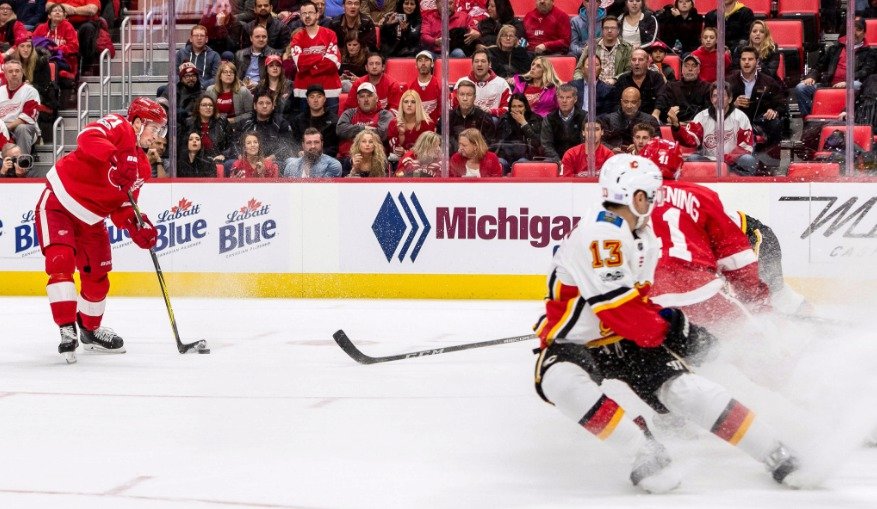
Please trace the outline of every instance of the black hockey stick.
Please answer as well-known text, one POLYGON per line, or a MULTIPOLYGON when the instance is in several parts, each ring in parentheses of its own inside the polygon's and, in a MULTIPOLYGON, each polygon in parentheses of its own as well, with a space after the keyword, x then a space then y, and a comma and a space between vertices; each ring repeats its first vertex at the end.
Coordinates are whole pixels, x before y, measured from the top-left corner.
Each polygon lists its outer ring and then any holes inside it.
POLYGON ((355 346, 343 330, 339 330, 333 334, 333 337, 342 350, 358 363, 363 364, 372 364, 433 355, 503 344, 513 343, 537 338, 534 334, 509 337, 487 341, 463 344, 440 348, 412 352, 380 357, 374 357, 366 355, 355 346))
MULTIPOLYGON (((200 340, 190 343, 183 343, 180 338, 174 315, 169 297, 169 294, 157 256, 151 247, 149 251, 156 271, 162 294, 168 313, 172 329, 175 337, 177 348, 180 354, 195 352, 202 354, 209 354, 210 350, 205 340, 200 340)), ((144 224, 140 210, 135 200, 131 191, 129 189, 128 196, 131 204, 139 227, 142 228, 144 224)))

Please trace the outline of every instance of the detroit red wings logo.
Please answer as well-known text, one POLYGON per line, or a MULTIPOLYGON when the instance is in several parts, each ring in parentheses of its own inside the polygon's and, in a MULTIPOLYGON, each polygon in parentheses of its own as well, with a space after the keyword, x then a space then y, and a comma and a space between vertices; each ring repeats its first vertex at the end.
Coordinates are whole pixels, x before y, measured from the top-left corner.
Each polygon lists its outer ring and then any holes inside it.
POLYGON ((262 203, 254 198, 251 198, 244 207, 242 207, 239 209, 241 213, 253 212, 262 207, 262 203))

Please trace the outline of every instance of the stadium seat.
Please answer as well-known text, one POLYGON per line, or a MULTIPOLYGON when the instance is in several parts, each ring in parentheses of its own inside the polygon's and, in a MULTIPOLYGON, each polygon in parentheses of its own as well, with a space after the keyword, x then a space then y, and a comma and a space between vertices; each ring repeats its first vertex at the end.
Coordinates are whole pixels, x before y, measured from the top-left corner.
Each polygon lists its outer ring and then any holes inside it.
POLYGON ((769 17, 771 13, 771 6, 772 0, 746 0, 745 5, 751 9, 755 15, 756 19, 764 19, 769 17))
POLYGON ((535 8, 535 0, 511 0, 510 4, 511 3, 515 16, 520 19, 523 19, 526 14, 531 11, 535 8))
POLYGON ((681 80, 681 64, 679 56, 674 54, 667 54, 664 59, 664 63, 665 62, 672 67, 677 80, 681 80))
POLYGON ((840 167, 838 163, 822 163, 800 162, 792 162, 789 166, 787 176, 790 178, 805 180, 822 177, 836 177, 840 175, 840 167))
POLYGON ((417 78, 418 74, 415 59, 407 58, 391 58, 386 60, 385 72, 401 83, 407 85, 417 78))
MULTIPOLYGON (((803 27, 803 33, 804 49, 808 52, 817 49, 820 35, 820 24, 819 20, 820 4, 821 0, 778 0, 777 7, 777 18, 786 19, 797 19, 802 21, 803 27)), ((773 38, 776 40, 775 33, 773 38)))
MULTIPOLYGON (((854 125, 853 138, 854 144, 866 151, 872 150, 873 142, 873 130, 871 125, 854 125)), ((815 155, 816 159, 827 157, 831 154, 825 150, 825 143, 828 137, 836 130, 846 133, 846 125, 825 125, 821 131, 818 146, 818 151, 815 155)))
MULTIPOLYGON (((555 0, 554 6, 558 8, 563 12, 577 15, 578 11, 582 4, 582 0, 555 0)), ((530 11, 535 7, 535 1, 529 3, 531 4, 530 11)))
MULTIPOLYGON (((785 58, 784 54, 780 51, 777 73, 778 78, 785 83, 787 74, 785 66, 785 58)), ((787 82, 787 88, 789 85, 787 82)))
POLYGON ((866 19, 866 32, 865 39, 867 43, 871 46, 877 45, 877 19, 866 19))
POLYGON ((648 3, 648 8, 657 13, 662 10, 665 6, 669 5, 673 6, 676 0, 654 0, 648 3))
MULTIPOLYGON (((457 80, 468 75, 471 71, 471 60, 468 58, 450 58, 448 68, 448 81, 450 86, 453 87, 457 80)), ((443 60, 436 60, 435 63, 434 74, 439 77, 445 68, 443 60)))
POLYGON ((344 110, 344 105, 347 101, 348 93, 343 93, 343 92, 339 94, 338 116, 340 117, 344 110))
POLYGON ((563 83, 567 83, 573 79, 576 63, 576 58, 571 56, 551 56, 547 58, 552 64, 558 77, 563 83))
POLYGON ((558 165, 554 162, 515 162, 512 166, 511 176, 523 178, 553 178, 558 176, 558 165))
MULTIPOLYGON (((679 179, 684 180, 716 178, 717 163, 712 161, 688 161, 683 164, 679 179)), ((725 177, 729 175, 729 170, 727 164, 723 162, 721 165, 721 177, 725 177)))
POLYGON ((224 178, 224 165, 221 163, 216 163, 216 177, 222 179, 220 178, 224 178))
POLYGON ((821 89, 817 89, 813 98, 813 105, 811 114, 806 117, 804 121, 825 120, 837 120, 839 116, 846 108, 846 89, 825 88, 821 89))
POLYGON ((771 36, 778 47, 784 60, 785 75, 796 84, 799 80, 803 69, 804 55, 804 26, 802 21, 797 19, 770 19, 765 21, 765 23, 771 31, 771 36))

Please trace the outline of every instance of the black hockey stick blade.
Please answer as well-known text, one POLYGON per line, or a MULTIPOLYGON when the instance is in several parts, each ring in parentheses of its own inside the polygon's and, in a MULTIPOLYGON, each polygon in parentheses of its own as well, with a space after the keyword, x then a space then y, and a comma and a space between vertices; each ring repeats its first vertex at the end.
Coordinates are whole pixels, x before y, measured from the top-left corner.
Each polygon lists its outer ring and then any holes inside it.
POLYGON ((355 361, 361 364, 373 364, 418 357, 428 356, 496 345, 512 343, 534 339, 538 337, 533 334, 509 337, 486 341, 456 345, 440 348, 424 350, 380 357, 374 357, 366 355, 355 346, 343 330, 338 330, 333 334, 333 338, 342 350, 355 361))
POLYGON ((207 345, 206 341, 202 339, 191 343, 185 343, 179 342, 178 347, 179 353, 184 354, 188 353, 209 354, 210 350, 207 345))

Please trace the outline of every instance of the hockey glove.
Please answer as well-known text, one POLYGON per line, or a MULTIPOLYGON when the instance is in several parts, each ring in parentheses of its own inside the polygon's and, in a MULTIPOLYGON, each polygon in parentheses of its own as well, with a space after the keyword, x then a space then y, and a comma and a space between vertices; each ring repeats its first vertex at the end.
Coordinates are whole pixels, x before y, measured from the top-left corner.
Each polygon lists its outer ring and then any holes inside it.
POLYGON ((112 222, 119 228, 123 228, 127 230, 133 242, 139 247, 143 249, 150 249, 156 246, 157 239, 157 232, 150 220, 145 214, 141 213, 141 217, 143 224, 142 229, 138 224, 134 211, 132 207, 124 207, 112 213, 111 218, 112 222))
POLYGON ((699 365, 706 359, 708 352, 717 341, 715 337, 703 327, 690 323, 682 311, 675 308, 665 308, 660 311, 661 316, 669 322, 669 328, 665 337, 664 345, 670 350, 684 358, 693 365, 699 365))
POLYGON ((139 160, 134 152, 117 154, 112 160, 108 175, 108 179, 111 184, 119 188, 126 193, 132 188, 139 178, 139 160))

